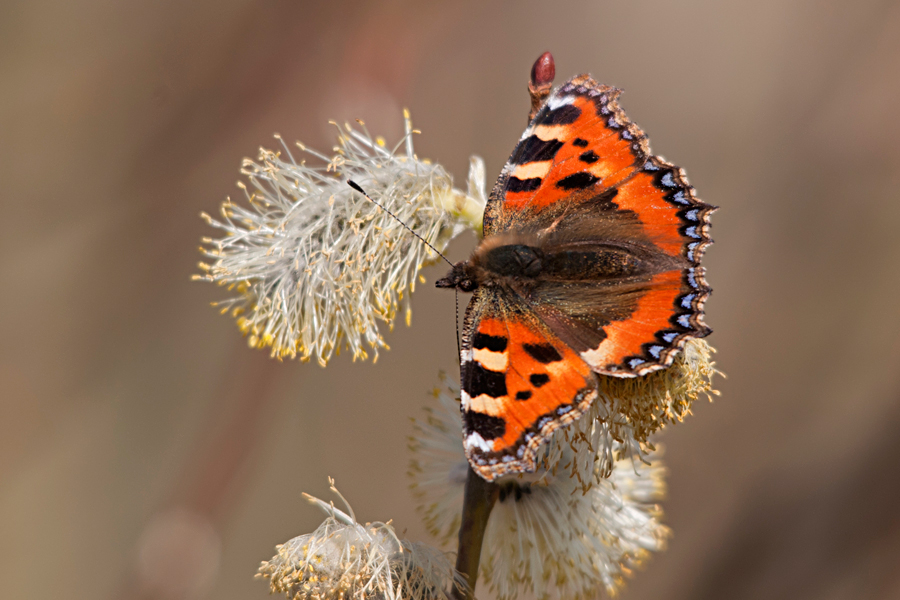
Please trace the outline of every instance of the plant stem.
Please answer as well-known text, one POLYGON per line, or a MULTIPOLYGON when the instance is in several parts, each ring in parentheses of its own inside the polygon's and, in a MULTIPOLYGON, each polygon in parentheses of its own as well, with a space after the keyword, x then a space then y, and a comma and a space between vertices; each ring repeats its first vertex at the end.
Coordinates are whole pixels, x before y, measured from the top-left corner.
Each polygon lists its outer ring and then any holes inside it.
POLYGON ((480 557, 484 535, 490 513, 498 497, 499 488, 495 484, 485 481, 469 467, 465 486, 464 499, 457 557, 456 570, 468 580, 468 588, 464 590, 454 588, 453 593, 456 600, 473 600, 477 580, 480 557))

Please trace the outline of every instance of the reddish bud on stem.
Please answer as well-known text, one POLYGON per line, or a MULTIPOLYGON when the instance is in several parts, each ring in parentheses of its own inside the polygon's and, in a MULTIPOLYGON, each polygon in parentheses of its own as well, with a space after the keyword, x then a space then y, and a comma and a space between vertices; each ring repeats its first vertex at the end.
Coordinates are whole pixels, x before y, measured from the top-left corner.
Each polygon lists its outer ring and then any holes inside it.
POLYGON ((531 82, 532 86, 537 87, 544 85, 551 84, 555 77, 555 63, 551 53, 548 51, 542 54, 535 62, 531 71, 531 82))
POLYGON ((553 80, 555 76, 555 63, 552 55, 549 51, 543 53, 535 62, 532 68, 530 81, 528 86, 531 103, 531 107, 529 115, 529 122, 534 118, 543 103, 550 93, 553 80))

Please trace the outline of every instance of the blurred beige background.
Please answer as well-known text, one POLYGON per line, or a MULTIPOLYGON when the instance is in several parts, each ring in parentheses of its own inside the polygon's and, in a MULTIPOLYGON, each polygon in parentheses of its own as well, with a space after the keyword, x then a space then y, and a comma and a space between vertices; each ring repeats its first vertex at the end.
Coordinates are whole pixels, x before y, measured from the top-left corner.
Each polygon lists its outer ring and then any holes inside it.
MULTIPOLYGON (((364 118, 372 131, 395 141, 402 131, 400 108, 409 106, 418 129, 417 152, 447 166, 462 185, 470 153, 485 157, 490 179, 496 175, 526 123, 528 68, 543 50, 555 53, 558 82, 583 71, 626 90, 622 106, 650 136, 654 151, 685 167, 701 198, 718 206, 707 263, 714 292, 707 309, 719 360, 722 397, 664 435, 671 482, 665 520, 676 532, 669 548, 633 578, 624 599, 883 599, 900 597, 900 121, 900 5, 896 2, 753 1, 510 2, 309 2, 281 0, 0 2, 0 279, 3 283, 0 361, 0 598, 267 598, 267 586, 251 577, 276 544, 315 527, 322 517, 300 499, 302 490, 323 496, 331 474, 363 520, 391 520, 412 539, 428 539, 406 487, 406 437, 441 369, 454 372, 453 295, 424 286, 414 297, 413 328, 397 327, 378 364, 280 364, 247 347, 233 323, 208 306, 223 290, 188 280, 196 270, 198 239, 212 233, 197 216, 234 194, 240 160, 272 142, 272 132, 328 151, 333 142, 327 119, 364 118), (190 542, 175 553, 158 551, 180 535, 190 542), (175 573, 160 583, 154 573, 175 573)), ((475 240, 464 237, 451 248, 451 259, 465 258, 475 240)), ((437 266, 425 274, 432 281, 444 272, 437 266)))

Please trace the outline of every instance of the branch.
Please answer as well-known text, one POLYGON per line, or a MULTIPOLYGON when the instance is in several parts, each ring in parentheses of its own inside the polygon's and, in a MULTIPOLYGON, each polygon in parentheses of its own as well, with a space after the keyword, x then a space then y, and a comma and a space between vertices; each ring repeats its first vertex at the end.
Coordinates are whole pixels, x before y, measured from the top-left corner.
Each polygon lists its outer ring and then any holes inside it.
POLYGON ((484 480, 469 467, 465 487, 461 527, 460 525, 456 570, 467 579, 468 588, 464 590, 454 589, 453 594, 457 600, 474 600, 474 592, 477 580, 480 557, 484 535, 490 513, 497 499, 499 490, 497 485, 484 480))

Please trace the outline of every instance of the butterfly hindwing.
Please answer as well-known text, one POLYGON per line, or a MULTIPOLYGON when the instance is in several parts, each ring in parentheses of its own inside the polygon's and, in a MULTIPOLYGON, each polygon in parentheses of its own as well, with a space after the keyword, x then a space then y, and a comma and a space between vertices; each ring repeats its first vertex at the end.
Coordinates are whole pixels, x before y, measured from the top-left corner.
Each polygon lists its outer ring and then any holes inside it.
POLYGON ((548 327, 566 343, 597 373, 606 375, 633 376, 650 372, 671 363, 671 357, 679 350, 678 339, 695 335, 695 330, 689 322, 679 323, 680 314, 673 309, 677 298, 685 294, 681 272, 672 270, 656 273, 636 280, 605 286, 584 283, 561 286, 557 289, 536 292, 535 312, 548 327), (552 292, 555 302, 549 302, 539 299, 552 292))

